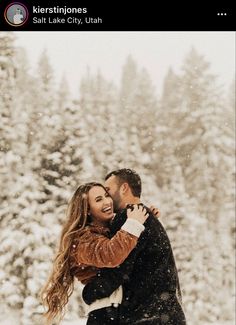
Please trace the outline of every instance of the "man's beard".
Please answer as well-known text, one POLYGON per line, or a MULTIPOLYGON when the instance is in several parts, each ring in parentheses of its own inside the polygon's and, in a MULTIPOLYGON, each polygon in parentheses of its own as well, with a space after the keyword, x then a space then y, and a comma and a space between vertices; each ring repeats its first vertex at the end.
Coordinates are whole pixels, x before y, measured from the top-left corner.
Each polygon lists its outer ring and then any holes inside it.
POLYGON ((118 192, 117 192, 113 195, 112 200, 113 198, 113 204, 114 212, 116 213, 120 211, 121 210, 120 206, 121 204, 121 200, 120 196, 118 192))

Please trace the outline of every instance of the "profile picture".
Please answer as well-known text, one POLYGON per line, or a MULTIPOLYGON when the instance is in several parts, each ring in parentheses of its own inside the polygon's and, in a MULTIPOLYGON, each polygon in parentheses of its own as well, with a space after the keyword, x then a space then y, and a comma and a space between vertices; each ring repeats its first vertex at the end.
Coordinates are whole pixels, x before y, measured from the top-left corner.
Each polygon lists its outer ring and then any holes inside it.
POLYGON ((17 26, 15 27, 22 26, 27 21, 28 17, 28 10, 24 4, 18 2, 14 2, 14 3, 9 4, 5 10, 4 15, 6 22, 12 26, 17 26))

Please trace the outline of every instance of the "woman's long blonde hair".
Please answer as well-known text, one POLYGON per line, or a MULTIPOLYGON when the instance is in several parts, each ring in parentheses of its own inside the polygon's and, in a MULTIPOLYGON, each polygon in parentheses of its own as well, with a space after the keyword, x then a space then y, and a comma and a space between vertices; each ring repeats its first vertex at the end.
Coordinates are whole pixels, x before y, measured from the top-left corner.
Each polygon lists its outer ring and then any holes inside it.
POLYGON ((46 324, 51 324, 53 320, 60 322, 65 314, 65 307, 68 302, 69 298, 73 292, 74 286, 74 277, 70 271, 70 256, 73 242, 79 230, 83 228, 89 222, 88 217, 88 211, 89 207, 88 200, 88 193, 91 188, 95 186, 100 186, 105 189, 101 183, 92 182, 79 186, 73 195, 69 203, 67 213, 67 219, 62 229, 61 235, 59 243, 59 248, 53 263, 53 268, 48 280, 41 292, 41 297, 43 305, 48 309, 44 314, 46 320, 46 324))

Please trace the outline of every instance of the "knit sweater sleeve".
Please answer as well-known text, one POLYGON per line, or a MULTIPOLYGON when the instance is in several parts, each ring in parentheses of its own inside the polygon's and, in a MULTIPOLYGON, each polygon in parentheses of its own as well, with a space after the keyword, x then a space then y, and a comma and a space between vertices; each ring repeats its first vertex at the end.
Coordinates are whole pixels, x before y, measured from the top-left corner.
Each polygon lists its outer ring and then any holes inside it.
POLYGON ((144 228, 144 226, 137 222, 133 223, 133 221, 127 220, 121 229, 110 239, 104 234, 91 227, 85 228, 80 234, 78 242, 76 246, 76 251, 74 256, 78 264, 84 264, 94 266, 99 268, 106 267, 112 268, 116 267, 122 263, 127 257, 137 244, 138 238, 144 228))

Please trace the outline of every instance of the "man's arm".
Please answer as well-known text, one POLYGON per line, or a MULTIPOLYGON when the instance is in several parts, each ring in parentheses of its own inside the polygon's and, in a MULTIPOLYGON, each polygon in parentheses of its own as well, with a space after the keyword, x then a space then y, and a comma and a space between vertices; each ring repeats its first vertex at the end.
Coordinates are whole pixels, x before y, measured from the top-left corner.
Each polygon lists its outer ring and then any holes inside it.
MULTIPOLYGON (((82 294, 83 299, 85 303, 90 304, 94 302, 95 300, 107 297, 111 295, 119 286, 123 284, 126 279, 128 281, 129 275, 132 271, 134 263, 137 253, 137 245, 134 250, 130 254, 128 258, 119 266, 115 268, 101 268, 95 278, 84 287, 82 294)), ((120 229, 127 219, 127 210, 125 209, 118 213, 115 217, 110 226, 110 234, 112 238, 116 233, 120 229)))
POLYGON ((111 295, 118 287, 124 283, 129 280, 129 276, 132 272, 134 265, 135 260, 137 255, 140 250, 137 246, 131 253, 124 263, 117 267, 112 269, 108 268, 104 268, 100 270, 94 279, 83 288, 82 296, 85 303, 90 304, 94 302, 95 300, 107 297, 111 295))
MULTIPOLYGON (((134 267, 135 261, 140 252, 144 250, 147 243, 148 242, 149 230, 145 229, 140 237, 137 245, 124 262, 119 266, 115 268, 105 268, 101 269, 93 280, 84 287, 82 294, 84 301, 88 304, 92 304, 95 300, 103 298, 108 297, 121 285, 128 281, 134 267)), ((120 214, 116 215, 116 216, 110 228, 113 234, 118 230, 125 221, 127 217, 126 214, 126 210, 123 210, 120 214)), ((146 225, 147 221, 143 224, 146 225)))

